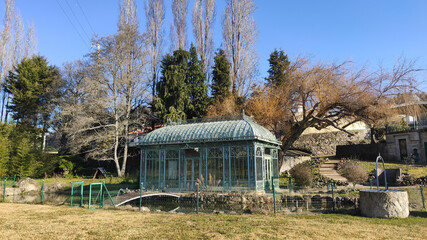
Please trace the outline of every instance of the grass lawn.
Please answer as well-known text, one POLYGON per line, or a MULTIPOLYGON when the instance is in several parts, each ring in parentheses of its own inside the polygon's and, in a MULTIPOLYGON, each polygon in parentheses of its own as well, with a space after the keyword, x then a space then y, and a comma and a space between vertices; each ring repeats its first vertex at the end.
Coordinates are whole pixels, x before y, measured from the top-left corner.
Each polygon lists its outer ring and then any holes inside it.
MULTIPOLYGON (((64 187, 68 188, 71 187, 71 183, 74 182, 79 182, 84 181, 85 186, 87 184, 98 182, 104 182, 107 184, 120 184, 127 183, 127 179, 123 177, 111 177, 98 179, 74 177, 60 177, 56 178, 38 179, 33 179, 36 180, 40 185, 44 179, 46 185, 58 184, 59 182, 64 187)), ((136 179, 131 179, 136 182, 138 180, 136 179)))
POLYGON ((141 213, 132 211, 114 210, 91 210, 80 208, 60 207, 56 206, 4 203, 0 203, 0 239, 195 239, 316 239, 423 239, 427 234, 427 212, 418 212, 406 219, 377 219, 335 214, 285 215, 222 215, 200 214, 141 213))
MULTIPOLYGON (((394 163, 386 163, 385 165, 386 169, 395 169, 399 168, 401 169, 403 173, 407 173, 413 176, 419 178, 417 177, 427 176, 427 166, 422 166, 410 165, 394 163)), ((362 166, 366 171, 370 172, 375 169, 375 162, 358 161, 358 164, 362 166)), ((382 169, 382 163, 379 163, 378 167, 382 169)))

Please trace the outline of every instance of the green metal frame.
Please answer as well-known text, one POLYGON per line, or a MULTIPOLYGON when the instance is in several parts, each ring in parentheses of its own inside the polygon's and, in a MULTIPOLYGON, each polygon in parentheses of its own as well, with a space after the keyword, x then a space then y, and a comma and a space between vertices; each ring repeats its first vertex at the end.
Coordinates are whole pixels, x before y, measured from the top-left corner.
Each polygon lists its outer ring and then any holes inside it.
POLYGON ((1 180, 12 181, 13 180, 12 188, 16 183, 16 176, 7 176, 5 177, 0 177, 1 180))
POLYGON ((81 182, 75 182, 71 183, 71 187, 70 200, 70 207, 74 207, 73 204, 74 191, 75 185, 79 185, 80 187, 80 200, 79 207, 82 207, 83 205, 84 188, 84 183, 83 181, 81 182))
POLYGON ((104 204, 104 195, 107 194, 114 208, 115 207, 116 207, 112 198, 104 182, 101 182, 97 183, 91 183, 89 186, 89 196, 88 205, 88 209, 96 209, 103 208, 104 204), (100 197, 100 203, 98 207, 92 207, 92 186, 99 186, 100 188, 100 192, 98 193, 100 197))
POLYGON ((3 188, 3 202, 5 202, 5 197, 6 185, 7 181, 5 178, 3 188))
POLYGON ((41 192, 41 202, 43 205, 44 197, 44 187, 45 183, 43 179, 42 183, 41 192))

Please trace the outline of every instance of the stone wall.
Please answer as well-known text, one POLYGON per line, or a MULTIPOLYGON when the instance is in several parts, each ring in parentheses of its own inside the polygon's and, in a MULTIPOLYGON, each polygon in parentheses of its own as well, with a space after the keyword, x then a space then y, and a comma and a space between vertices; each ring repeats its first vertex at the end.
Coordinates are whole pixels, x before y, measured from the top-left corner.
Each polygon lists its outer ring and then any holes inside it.
POLYGON ((336 154, 336 146, 341 145, 358 144, 362 140, 366 138, 367 134, 367 130, 360 130, 356 131, 348 131, 354 134, 353 136, 347 134, 347 133, 339 131, 322 133, 305 134, 300 136, 298 140, 292 146, 297 149, 306 149, 311 151, 313 155, 320 156, 330 156, 336 154))
POLYGON ((288 171, 296 165, 303 162, 310 160, 311 157, 309 156, 286 156, 285 154, 284 159, 284 160, 280 169, 279 173, 281 173, 285 171, 288 171))

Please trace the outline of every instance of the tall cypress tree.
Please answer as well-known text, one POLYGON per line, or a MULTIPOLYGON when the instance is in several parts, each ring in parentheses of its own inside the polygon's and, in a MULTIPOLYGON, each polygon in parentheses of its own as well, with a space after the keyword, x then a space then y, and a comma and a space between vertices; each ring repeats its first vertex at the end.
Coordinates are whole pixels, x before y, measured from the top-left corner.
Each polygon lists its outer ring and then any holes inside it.
POLYGON ((285 54, 283 50, 279 50, 275 49, 270 55, 269 62, 270 67, 268 71, 269 75, 266 79, 268 85, 272 87, 281 85, 287 81, 287 74, 289 69, 290 63, 289 59, 288 61, 288 56, 285 54))
POLYGON ((187 118, 198 118, 202 117, 206 115, 206 109, 209 104, 210 100, 207 94, 207 87, 205 83, 206 78, 203 69, 203 64, 198 58, 196 48, 191 43, 190 52, 190 56, 188 66, 187 79, 187 83, 189 87, 189 95, 191 100, 191 104, 189 106, 186 110, 187 118))
POLYGON ((188 52, 184 50, 175 50, 172 56, 168 54, 161 60, 161 72, 162 76, 157 86, 157 97, 155 106, 165 121, 168 120, 164 117, 172 112, 176 115, 183 116, 182 113, 185 112, 186 108, 191 102, 187 82, 186 80, 187 76, 188 60, 190 56, 188 52))
POLYGON ((205 83, 205 75, 203 71, 203 64, 198 58, 196 48, 192 45, 189 52, 184 50, 175 50, 172 56, 168 54, 161 60, 161 72, 162 76, 157 86, 157 98, 155 106, 165 121, 169 118, 176 120, 184 118, 195 118, 203 117, 206 113, 206 109, 209 104, 209 98, 207 94, 207 87, 205 83))
POLYGON ((213 70, 212 77, 212 83, 211 88, 213 97, 215 101, 221 101, 230 94, 231 83, 230 76, 230 64, 228 61, 224 51, 221 49, 217 49, 219 50, 215 53, 213 70))

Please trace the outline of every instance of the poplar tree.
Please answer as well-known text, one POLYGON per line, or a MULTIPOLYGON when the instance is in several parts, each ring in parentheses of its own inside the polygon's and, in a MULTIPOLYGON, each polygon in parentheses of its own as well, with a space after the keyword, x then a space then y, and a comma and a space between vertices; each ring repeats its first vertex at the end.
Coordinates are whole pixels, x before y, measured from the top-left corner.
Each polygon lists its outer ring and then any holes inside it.
POLYGON ((254 13, 256 9, 254 0, 226 0, 226 7, 223 16, 222 25, 224 50, 231 65, 230 78, 232 82, 232 93, 240 97, 249 95, 249 88, 254 80, 257 72, 257 55, 255 45, 257 37, 257 29, 254 17, 254 13))

